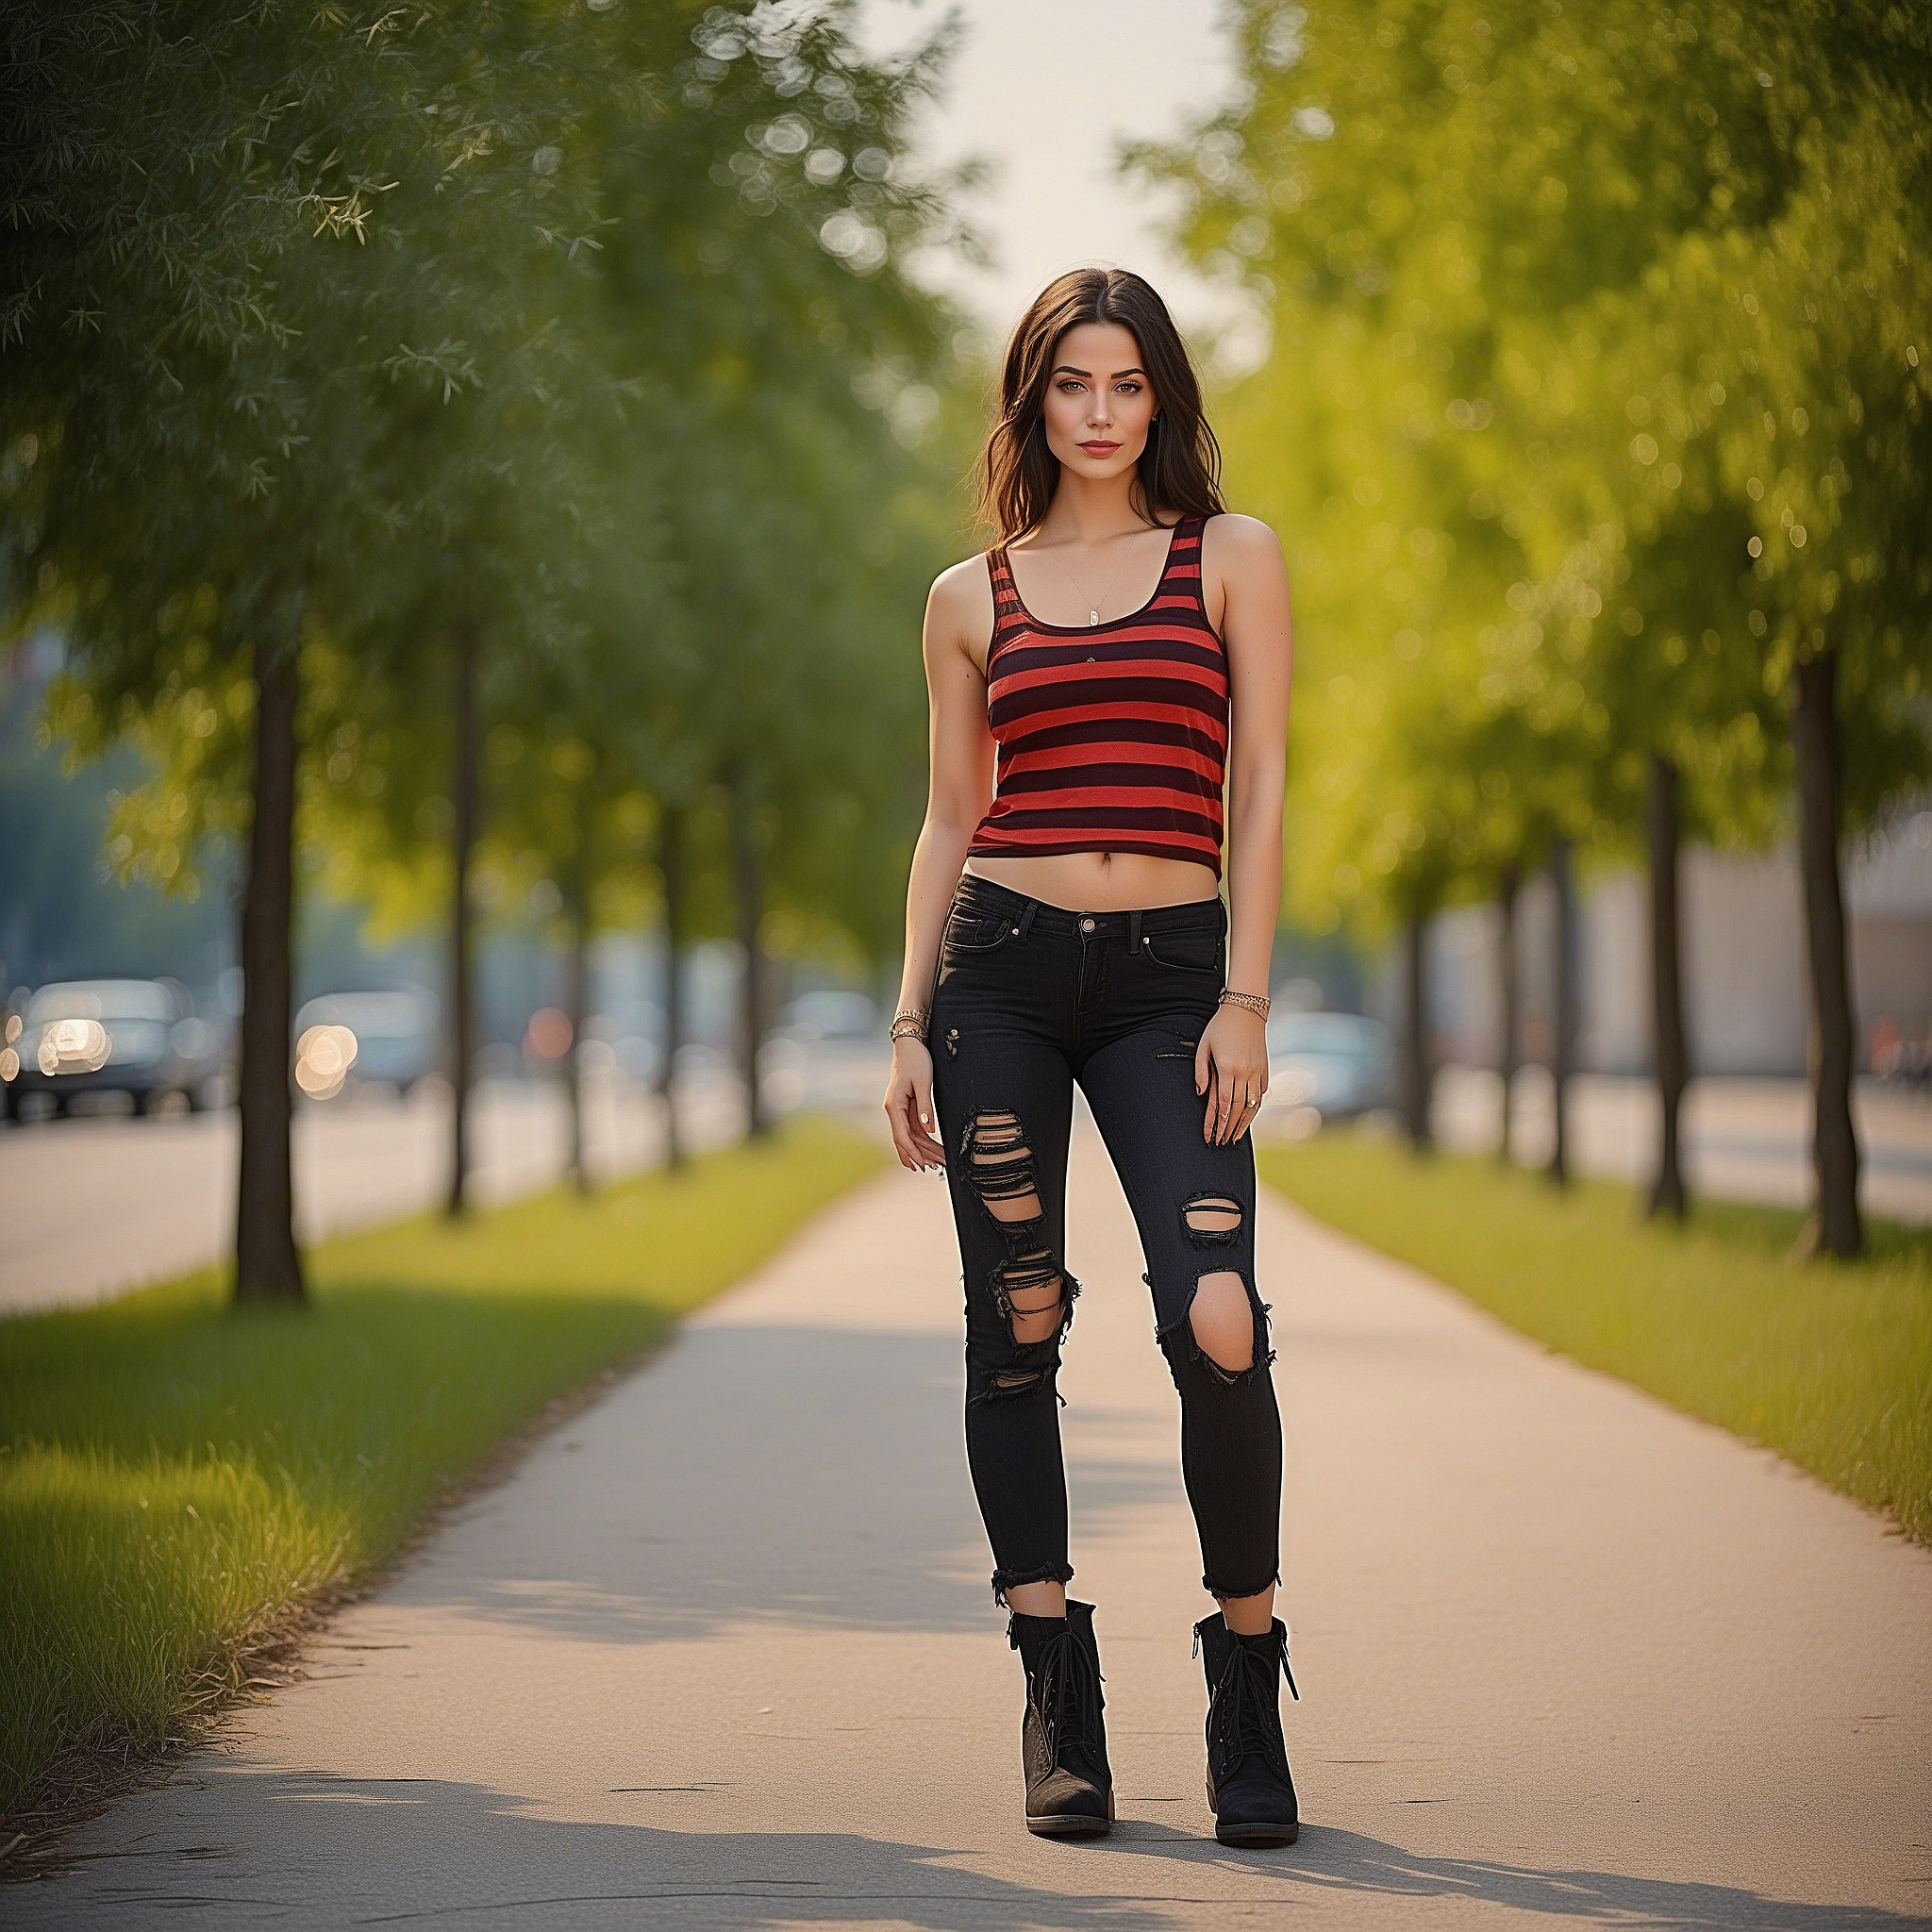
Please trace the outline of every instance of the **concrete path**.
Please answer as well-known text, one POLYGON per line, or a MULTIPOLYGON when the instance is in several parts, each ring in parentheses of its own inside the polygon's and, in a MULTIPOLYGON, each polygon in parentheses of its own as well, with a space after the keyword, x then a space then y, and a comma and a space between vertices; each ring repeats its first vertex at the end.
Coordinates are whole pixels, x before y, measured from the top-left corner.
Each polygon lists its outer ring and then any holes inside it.
POLYGON ((346 1613, 313 1651, 309 1677, 236 1722, 224 1743, 78 1833, 62 1874, 0 1894, 0 1920, 23 1926, 689 1927, 1156 1928, 1276 1925, 1515 1927, 1563 1923, 1819 1931, 1922 1924, 1932 1909, 1932 1556, 1770 1457, 1543 1353, 1427 1282, 1268 1202, 1259 1232, 1289 1428, 1287 1608, 1305 1700, 1289 1717, 1307 1825, 1291 1851, 1229 1853, 1208 1837, 1201 1783, 1203 1689, 1188 1650, 1199 1564, 1175 1471, 1174 1399, 1151 1337, 1132 1226, 1089 1129, 1075 1146, 1073 1268, 1087 1284, 1065 1373, 1080 1592, 1097 1599, 1122 1822, 1112 1839, 1086 1847, 1032 1840, 1018 1824, 1019 1669, 1004 1642, 959 1449, 956 1258, 940 1181, 893 1174, 852 1197, 603 1403, 541 1444, 510 1482, 471 1503, 378 1598, 346 1613))

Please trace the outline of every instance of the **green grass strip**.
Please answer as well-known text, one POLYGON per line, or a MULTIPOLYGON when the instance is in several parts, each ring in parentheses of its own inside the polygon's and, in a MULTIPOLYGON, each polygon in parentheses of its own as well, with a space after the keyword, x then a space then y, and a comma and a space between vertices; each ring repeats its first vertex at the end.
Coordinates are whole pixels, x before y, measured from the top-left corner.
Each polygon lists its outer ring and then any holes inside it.
POLYGON ((220 1271, 207 1270, 98 1307, 0 1322, 0 1817, 62 1753, 153 1749, 237 1686, 250 1647, 305 1599, 382 1563, 429 1507, 520 1423, 661 1336, 675 1318, 741 1277, 820 1208, 882 1163, 874 1142, 830 1121, 803 1119, 766 1144, 704 1157, 680 1176, 646 1175, 583 1198, 559 1190, 451 1226, 434 1216, 324 1244, 311 1254, 312 1301, 303 1309, 235 1309, 220 1271))
POLYGON ((1932 1541, 1932 1230, 1868 1223, 1870 1253, 1856 1262, 1790 1259, 1802 1216, 1777 1208, 1700 1201, 1685 1228, 1639 1219, 1628 1186, 1585 1180, 1559 1191, 1541 1176, 1471 1158, 1416 1158, 1396 1143, 1351 1132, 1327 1132, 1298 1145, 1260 1150, 1261 1176, 1316 1217, 1455 1288, 1527 1336, 1783 1455, 1858 1502, 1891 1513, 1914 1538, 1932 1541))

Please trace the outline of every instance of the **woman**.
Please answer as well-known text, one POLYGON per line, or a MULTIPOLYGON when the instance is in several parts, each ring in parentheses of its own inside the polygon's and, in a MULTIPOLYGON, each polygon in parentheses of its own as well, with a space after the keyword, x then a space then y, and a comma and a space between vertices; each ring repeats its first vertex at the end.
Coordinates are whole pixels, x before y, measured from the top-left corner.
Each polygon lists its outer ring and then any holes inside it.
POLYGON ((1215 446, 1186 350, 1158 294, 1136 275, 1083 269, 1046 288, 1019 325, 1005 358, 1000 415, 981 458, 981 499, 1000 546, 946 571, 933 585, 923 639, 931 710, 929 805, 910 872, 904 979, 886 1107, 903 1164, 946 1167, 966 1278, 968 1459, 1028 1689, 1023 1733, 1026 1826, 1045 1836, 1103 1834, 1114 1814, 1091 1605, 1068 1601, 1067 1509, 1055 1381, 1078 1285, 1063 1269, 1065 1178, 1074 1082, 1083 1089, 1138 1221, 1161 1345, 1182 1401, 1182 1470, 1217 1610, 1195 1626, 1208 1684, 1208 1785, 1219 1840, 1239 1844, 1291 1843, 1299 1824, 1278 1710, 1287 1633, 1274 1615, 1282 1439, 1253 1262, 1254 1164, 1247 1130, 1265 1091, 1268 965, 1278 904, 1291 625, 1283 555, 1268 526, 1222 509, 1215 446), (1225 791, 1229 906, 1220 893, 1225 791))

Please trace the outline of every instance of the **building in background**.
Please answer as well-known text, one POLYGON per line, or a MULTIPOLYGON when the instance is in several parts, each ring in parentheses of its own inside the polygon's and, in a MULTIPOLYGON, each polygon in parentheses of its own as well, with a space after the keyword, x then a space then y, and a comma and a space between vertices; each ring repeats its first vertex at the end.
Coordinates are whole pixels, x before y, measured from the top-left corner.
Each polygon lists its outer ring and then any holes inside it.
MULTIPOLYGON (((1789 846, 1763 857, 1734 856, 1694 846, 1685 853, 1682 881, 1687 1015, 1693 1072, 1707 1074, 1796 1075, 1806 1072, 1809 1021, 1802 892, 1795 851, 1789 846)), ((1932 1037, 1932 804, 1904 815, 1849 862, 1845 874, 1855 1002, 1863 1069, 1892 1041, 1924 1043, 1932 1037)), ((1581 1019, 1577 1064, 1590 1072, 1637 1074, 1649 1070, 1651 1050, 1648 886, 1641 873, 1622 873, 1585 882, 1578 924, 1581 1019)), ((1500 1059, 1498 917, 1492 906, 1457 908, 1436 920, 1431 934, 1431 1019, 1438 1062, 1492 1066, 1500 1059)), ((1522 1004, 1520 1052, 1530 1060, 1549 1054, 1553 984, 1553 902, 1547 881, 1539 876, 1525 884, 1517 908, 1522 1004)), ((1392 977, 1387 968, 1376 981, 1370 1005, 1386 1020, 1394 1010, 1392 977)))

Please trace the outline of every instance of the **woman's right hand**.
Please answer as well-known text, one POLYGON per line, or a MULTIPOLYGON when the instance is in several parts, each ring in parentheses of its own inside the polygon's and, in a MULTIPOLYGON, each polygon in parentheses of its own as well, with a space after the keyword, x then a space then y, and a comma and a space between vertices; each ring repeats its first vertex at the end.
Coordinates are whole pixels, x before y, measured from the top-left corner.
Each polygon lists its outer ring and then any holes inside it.
POLYGON ((892 1067, 884 1101, 896 1153, 903 1166, 917 1172, 944 1165, 944 1149, 937 1135, 937 1124, 932 1096, 933 1062, 926 1044, 911 1037, 894 1041, 892 1067))

